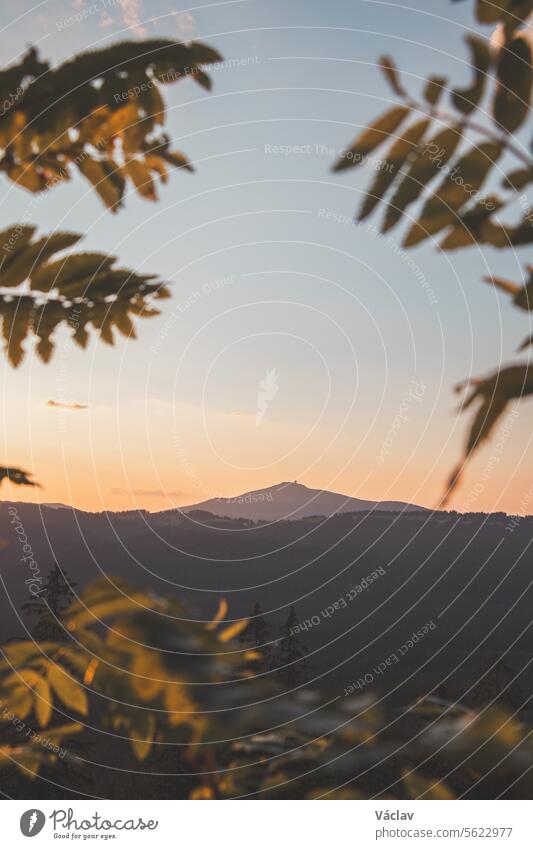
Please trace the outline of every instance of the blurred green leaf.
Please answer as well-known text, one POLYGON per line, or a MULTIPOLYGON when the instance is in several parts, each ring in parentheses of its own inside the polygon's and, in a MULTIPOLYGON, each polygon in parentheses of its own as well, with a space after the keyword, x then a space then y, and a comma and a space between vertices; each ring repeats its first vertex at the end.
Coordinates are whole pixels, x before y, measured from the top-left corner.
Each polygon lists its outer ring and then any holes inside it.
POLYGON ((55 663, 51 663, 47 673, 48 681, 54 691, 64 705, 81 714, 86 716, 88 712, 88 703, 87 696, 83 687, 62 667, 55 663))

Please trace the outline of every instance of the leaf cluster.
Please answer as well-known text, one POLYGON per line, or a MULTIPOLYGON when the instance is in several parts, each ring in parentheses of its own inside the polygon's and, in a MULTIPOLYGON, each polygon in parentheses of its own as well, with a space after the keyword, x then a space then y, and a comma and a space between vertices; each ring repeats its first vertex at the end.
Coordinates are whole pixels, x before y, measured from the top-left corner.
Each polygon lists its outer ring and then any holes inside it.
POLYGON ((70 179, 75 171, 87 179, 110 210, 115 212, 122 205, 126 190, 131 186, 145 199, 157 200, 156 179, 166 182, 169 166, 192 170, 187 158, 181 152, 170 150, 170 138, 159 130, 165 122, 165 105, 161 89, 166 85, 189 77, 209 91, 211 79, 204 69, 222 59, 217 51, 201 42, 180 43, 168 40, 153 39, 139 42, 123 42, 101 50, 81 53, 55 68, 39 59, 35 48, 31 48, 18 63, 0 72, 0 136, 0 168, 11 181, 31 192, 42 192, 70 179))
MULTIPOLYGON (((384 209, 380 229, 383 234, 404 221, 408 222, 402 246, 409 249, 429 239, 438 239, 442 252, 482 245, 501 250, 521 247, 533 244, 533 214, 524 192, 533 182, 533 158, 514 137, 529 119, 533 81, 532 47, 525 21, 533 11, 533 0, 477 0, 476 18, 481 24, 498 24, 497 38, 490 41, 478 35, 466 36, 471 68, 470 82, 462 87, 449 87, 445 77, 429 77, 419 99, 407 93, 393 59, 384 56, 380 61, 381 70, 401 104, 393 106, 359 134, 334 165, 335 172, 357 167, 382 145, 389 144, 358 211, 358 220, 363 220, 381 205, 384 209), (504 158, 515 157, 516 165, 499 178, 500 192, 483 193, 488 182, 497 179, 495 170, 504 158), (501 212, 515 201, 519 192, 521 209, 518 221, 507 223, 501 219, 501 212), (447 96, 450 102, 446 111, 441 107, 447 96)), ((533 393, 533 385, 528 364, 508 366, 485 378, 469 382, 475 388, 460 409, 478 406, 465 443, 463 458, 450 477, 441 505, 445 505, 460 480, 464 464, 491 433, 511 401, 533 393)), ((531 278, 523 286, 492 276, 487 280, 513 296, 514 306, 530 311, 531 278)), ((521 345, 521 351, 531 343, 531 336, 521 345)))
POLYGON ((57 232, 41 238, 35 238, 36 227, 15 224, 0 233, 0 318, 3 343, 9 362, 16 368, 24 358, 28 338, 34 337, 36 354, 44 362, 48 362, 53 354, 56 334, 61 327, 65 328, 76 345, 85 349, 89 342, 91 328, 107 345, 113 345, 116 332, 128 338, 135 338, 134 319, 158 315, 153 301, 170 296, 167 287, 153 275, 139 274, 132 270, 116 266, 116 257, 96 252, 79 252, 69 250, 83 238, 79 233, 57 232))

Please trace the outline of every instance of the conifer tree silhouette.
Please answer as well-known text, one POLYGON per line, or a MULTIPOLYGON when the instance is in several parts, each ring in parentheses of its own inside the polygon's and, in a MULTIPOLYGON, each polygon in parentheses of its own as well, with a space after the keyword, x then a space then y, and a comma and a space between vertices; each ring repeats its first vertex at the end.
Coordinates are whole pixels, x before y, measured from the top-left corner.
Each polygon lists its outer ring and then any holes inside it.
POLYGON ((23 605, 21 609, 28 615, 37 617, 35 625, 32 629, 34 638, 41 641, 48 640, 59 642, 65 642, 69 638, 66 629, 62 624, 61 620, 64 612, 74 599, 73 589, 77 584, 71 581, 66 570, 62 570, 56 562, 53 568, 49 571, 46 583, 42 586, 40 595, 33 600, 23 605))
POLYGON ((309 665, 304 659, 308 653, 308 648, 296 634, 295 630, 298 623, 298 619, 294 605, 292 605, 287 619, 281 629, 281 637, 273 657, 273 667, 276 671, 276 676, 281 683, 291 689, 304 681, 309 665))

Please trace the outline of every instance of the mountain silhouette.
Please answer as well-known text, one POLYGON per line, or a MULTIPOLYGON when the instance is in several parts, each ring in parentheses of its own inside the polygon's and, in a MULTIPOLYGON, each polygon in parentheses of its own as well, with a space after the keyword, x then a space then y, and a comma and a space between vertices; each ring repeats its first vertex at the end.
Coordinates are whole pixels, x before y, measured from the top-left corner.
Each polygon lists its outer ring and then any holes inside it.
POLYGON ((312 516, 322 516, 329 517, 338 513, 378 511, 384 511, 400 513, 407 511, 421 511, 426 508, 406 503, 391 501, 382 501, 378 502, 355 498, 344 494, 323 490, 313 489, 296 482, 283 482, 271 487, 248 492, 229 498, 213 498, 203 502, 182 507, 181 511, 187 513, 200 510, 219 516, 234 518, 242 518, 258 521, 296 520, 312 516))

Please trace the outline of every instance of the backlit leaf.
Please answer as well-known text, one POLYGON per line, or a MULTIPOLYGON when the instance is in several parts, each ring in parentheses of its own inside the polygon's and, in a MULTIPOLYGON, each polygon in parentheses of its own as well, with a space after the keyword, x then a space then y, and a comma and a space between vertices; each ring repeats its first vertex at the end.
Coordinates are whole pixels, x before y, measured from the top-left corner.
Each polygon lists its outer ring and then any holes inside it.
POLYGON ((117 167, 104 161, 86 158, 78 166, 82 174, 90 181, 105 204, 114 213, 121 204, 124 191, 124 180, 117 167))
POLYGON ((441 782, 430 779, 411 770, 403 770, 403 781, 410 799, 415 799, 450 800, 456 798, 449 788, 441 782))
POLYGON ((145 162, 139 159, 128 159, 124 167, 125 173, 129 176, 138 192, 143 197, 150 200, 157 200, 157 196, 154 182, 151 175, 150 171, 145 162))
POLYGON ((246 628, 248 624, 248 619, 243 619, 232 624, 228 626, 222 630, 218 632, 218 639, 223 643, 227 642, 234 638, 246 628))
POLYGON ((218 624, 223 620, 226 615, 228 611, 228 604, 225 598, 221 598, 219 601, 217 610, 211 622, 206 625, 206 630, 215 630, 218 624))
POLYGON ((40 676, 34 686, 34 707, 36 718, 41 728, 46 727, 50 721, 52 713, 52 696, 49 684, 47 680, 40 676))
POLYGON ((151 750, 156 727, 155 718, 153 714, 147 711, 142 711, 129 711, 127 718, 127 726, 128 732, 131 736, 130 741, 132 748, 136 756, 140 760, 145 760, 151 750))
POLYGON ((88 711, 88 702, 86 693, 82 685, 77 682, 64 668, 57 664, 53 663, 49 666, 47 675, 49 683, 61 702, 69 708, 83 715, 87 715, 88 711))

